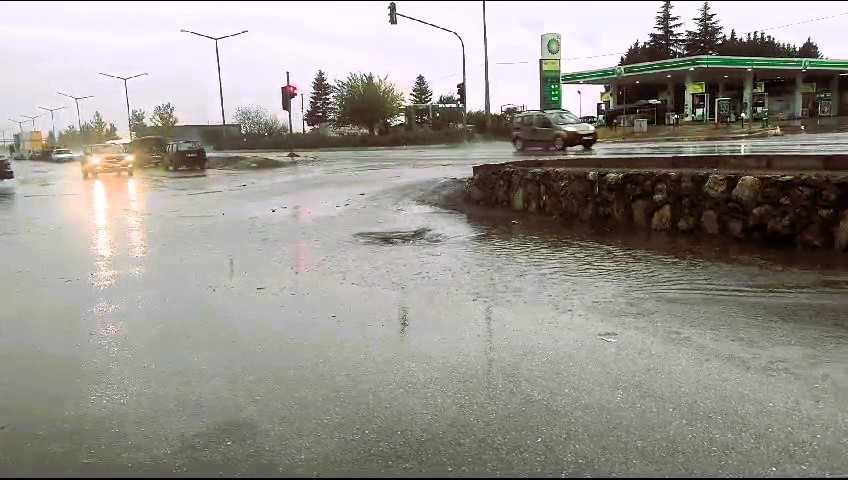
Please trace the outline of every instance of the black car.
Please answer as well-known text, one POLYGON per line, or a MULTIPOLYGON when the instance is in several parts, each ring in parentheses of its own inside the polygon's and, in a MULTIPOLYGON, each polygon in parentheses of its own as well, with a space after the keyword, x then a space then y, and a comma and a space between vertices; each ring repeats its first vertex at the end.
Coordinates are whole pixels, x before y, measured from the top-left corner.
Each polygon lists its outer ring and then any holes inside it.
POLYGON ((143 167, 161 165, 166 155, 166 146, 169 144, 167 138, 162 136, 145 136, 133 140, 128 147, 128 152, 134 156, 136 166, 143 167))
POLYGON ((171 141, 166 147, 166 156, 165 161, 161 163, 166 170, 177 170, 182 167, 188 167, 206 170, 207 158, 205 148, 199 142, 188 140, 171 141))
POLYGON ((11 160, 8 158, 0 158, 0 180, 10 180, 15 178, 14 175, 11 164, 11 160))

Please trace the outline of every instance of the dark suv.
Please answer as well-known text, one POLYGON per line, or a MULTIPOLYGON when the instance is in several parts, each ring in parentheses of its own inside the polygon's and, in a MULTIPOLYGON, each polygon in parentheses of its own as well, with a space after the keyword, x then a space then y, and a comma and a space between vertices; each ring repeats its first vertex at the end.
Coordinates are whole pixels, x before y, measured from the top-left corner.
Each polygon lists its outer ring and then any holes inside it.
POLYGON ((516 115, 513 122, 512 141, 516 151, 522 151, 527 146, 553 147, 557 150, 564 150, 568 147, 580 145, 589 150, 597 141, 597 134, 593 126, 582 121, 572 113, 566 110, 537 110, 535 111, 525 111, 516 115))
POLYGON ((10 158, 0 158, 0 181, 14 179, 14 173, 12 169, 11 162, 10 158))
POLYGON ((171 141, 166 147, 165 154, 165 160, 161 163, 166 170, 177 170, 183 166, 206 170, 207 157, 205 149, 199 142, 188 140, 171 141))

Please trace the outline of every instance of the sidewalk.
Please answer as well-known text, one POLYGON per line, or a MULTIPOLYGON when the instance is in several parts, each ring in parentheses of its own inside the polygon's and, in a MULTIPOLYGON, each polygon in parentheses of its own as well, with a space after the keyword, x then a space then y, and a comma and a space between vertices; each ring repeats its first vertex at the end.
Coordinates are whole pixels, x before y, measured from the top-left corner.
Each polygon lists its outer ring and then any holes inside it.
POLYGON ((777 121, 764 128, 761 122, 755 121, 750 126, 746 123, 745 127, 738 123, 728 125, 711 123, 690 123, 679 125, 674 127, 661 125, 655 126, 649 124, 647 133, 635 133, 632 127, 620 127, 616 129, 604 127, 598 128, 598 134, 599 142, 608 143, 631 142, 697 141, 713 141, 752 138, 761 138, 776 135, 779 127, 780 134, 821 133, 829 133, 848 132, 848 118, 843 117, 835 118, 790 120, 777 121))

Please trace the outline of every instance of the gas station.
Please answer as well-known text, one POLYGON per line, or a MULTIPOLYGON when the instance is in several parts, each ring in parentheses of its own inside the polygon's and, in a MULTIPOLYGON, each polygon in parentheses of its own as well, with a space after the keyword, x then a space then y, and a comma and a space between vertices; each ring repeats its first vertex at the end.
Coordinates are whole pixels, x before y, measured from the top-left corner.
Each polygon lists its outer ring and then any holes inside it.
POLYGON ((598 116, 619 118, 618 124, 623 126, 632 125, 632 119, 647 105, 653 105, 654 111, 663 110, 666 115, 656 115, 651 123, 663 124, 676 120, 687 122, 735 122, 742 118, 767 121, 839 116, 840 112, 848 113, 848 60, 709 56, 695 56, 613 67, 603 69, 561 74, 561 84, 578 85, 603 85, 605 89, 597 105, 598 116))

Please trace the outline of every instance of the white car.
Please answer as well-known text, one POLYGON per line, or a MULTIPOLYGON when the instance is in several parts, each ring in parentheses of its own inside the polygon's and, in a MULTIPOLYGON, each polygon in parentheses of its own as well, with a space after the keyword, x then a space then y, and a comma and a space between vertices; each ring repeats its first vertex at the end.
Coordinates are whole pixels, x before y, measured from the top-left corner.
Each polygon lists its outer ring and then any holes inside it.
POLYGON ((57 148, 52 151, 50 158, 52 162, 62 163, 67 162, 74 161, 76 157, 69 149, 57 148))

